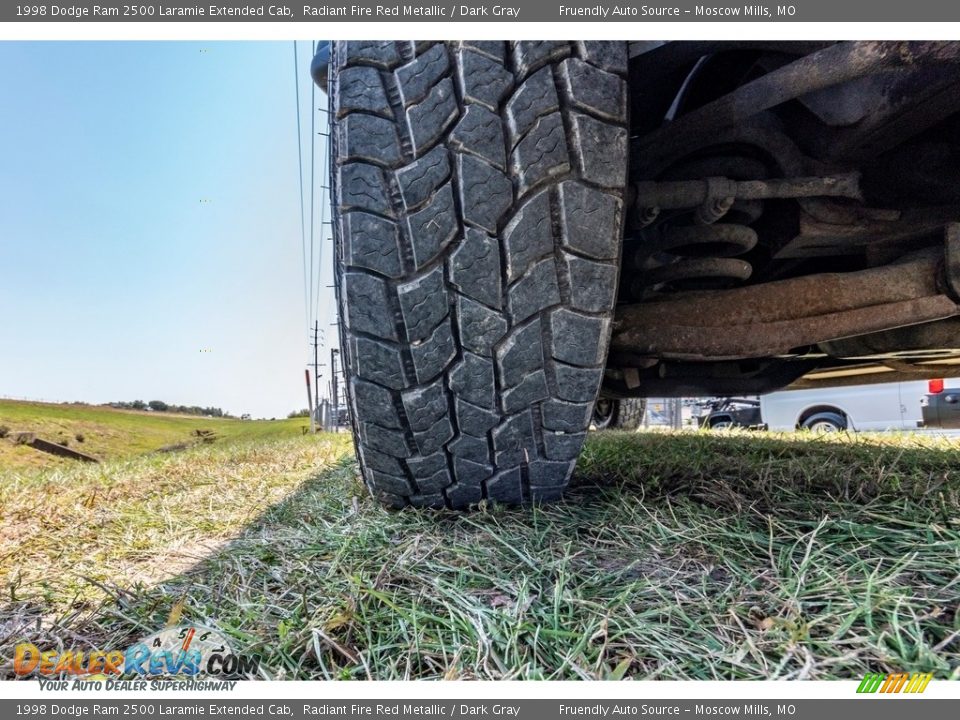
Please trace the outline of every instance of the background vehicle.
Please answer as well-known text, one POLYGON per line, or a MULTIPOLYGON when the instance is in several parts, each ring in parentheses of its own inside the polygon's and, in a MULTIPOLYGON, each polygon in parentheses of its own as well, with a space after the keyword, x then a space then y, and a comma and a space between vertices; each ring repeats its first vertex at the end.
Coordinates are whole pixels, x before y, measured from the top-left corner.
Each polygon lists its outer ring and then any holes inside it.
POLYGON ((922 426, 928 428, 956 429, 960 428, 960 383, 947 381, 940 379, 933 379, 928 382, 928 393, 921 398, 922 426))
MULTIPOLYGON (((763 420, 770 430, 791 431, 797 429, 824 431, 855 430, 859 431, 914 430, 923 425, 922 405, 931 386, 938 381, 922 381, 847 386, 838 388, 783 391, 761 396, 760 401, 763 420)), ((953 393, 960 398, 960 393, 953 393)))
POLYGON ((711 429, 744 428, 759 428, 763 426, 760 407, 760 401, 752 398, 715 398, 700 404, 704 412, 697 416, 698 427, 711 429))
POLYGON ((329 65, 335 239, 343 355, 360 462, 369 489, 389 504, 464 507, 484 499, 521 503, 558 498, 570 476, 599 397, 754 395, 773 391, 960 375, 960 42, 376 42, 333 42, 329 65))

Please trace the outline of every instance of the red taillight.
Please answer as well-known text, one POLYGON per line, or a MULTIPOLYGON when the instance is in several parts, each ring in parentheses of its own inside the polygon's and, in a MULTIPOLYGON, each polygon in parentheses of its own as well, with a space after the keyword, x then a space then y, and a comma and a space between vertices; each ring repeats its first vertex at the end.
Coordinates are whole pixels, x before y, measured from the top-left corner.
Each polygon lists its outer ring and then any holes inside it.
POLYGON ((928 381, 928 390, 929 394, 938 394, 944 391, 944 379, 932 379, 928 381))

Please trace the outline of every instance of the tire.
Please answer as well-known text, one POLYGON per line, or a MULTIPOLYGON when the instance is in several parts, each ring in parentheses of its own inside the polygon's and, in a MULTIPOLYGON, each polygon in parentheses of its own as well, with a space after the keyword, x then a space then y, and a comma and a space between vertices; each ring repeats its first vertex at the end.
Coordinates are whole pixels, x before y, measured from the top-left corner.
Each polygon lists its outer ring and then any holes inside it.
POLYGON ((599 398, 595 405, 593 417, 593 426, 598 430, 618 429, 623 430, 636 430, 642 425, 646 410, 647 398, 625 398, 621 399, 607 398, 599 398))
POLYGON ((710 421, 709 426, 709 430, 720 431, 727 430, 735 427, 735 424, 731 418, 724 416, 710 421))
POLYGON ((812 432, 839 432, 847 429, 847 422, 844 416, 838 413, 832 412, 820 412, 812 415, 803 422, 801 427, 812 432))
POLYGON ((619 271, 627 149, 626 43, 616 42, 465 42, 461 43, 337 42, 333 46, 331 98, 335 248, 342 349, 358 458, 367 488, 385 504, 464 508, 484 500, 521 504, 558 499, 567 484, 584 439, 603 374, 619 271))

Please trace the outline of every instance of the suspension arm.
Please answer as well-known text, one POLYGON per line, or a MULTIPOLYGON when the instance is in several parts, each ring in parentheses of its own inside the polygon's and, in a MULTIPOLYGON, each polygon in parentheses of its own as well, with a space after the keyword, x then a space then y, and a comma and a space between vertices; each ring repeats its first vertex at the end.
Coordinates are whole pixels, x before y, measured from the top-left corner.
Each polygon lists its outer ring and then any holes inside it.
POLYGON ((945 249, 929 248, 891 265, 850 273, 825 273, 727 290, 678 293, 662 299, 618 308, 610 349, 650 357, 689 360, 711 360, 757 358, 788 354, 796 349, 822 342, 957 316, 960 312, 954 290, 958 285, 957 264, 950 261, 960 250, 960 233, 956 224, 948 228, 945 249))

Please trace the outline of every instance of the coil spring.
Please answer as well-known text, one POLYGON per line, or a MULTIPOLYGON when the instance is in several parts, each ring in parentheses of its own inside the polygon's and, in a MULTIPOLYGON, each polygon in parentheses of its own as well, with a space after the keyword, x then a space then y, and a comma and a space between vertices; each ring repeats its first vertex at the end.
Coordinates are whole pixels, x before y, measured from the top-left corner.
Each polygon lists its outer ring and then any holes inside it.
MULTIPOLYGON (((659 213, 640 208, 639 224, 648 226, 640 230, 632 259, 633 267, 639 271, 631 285, 631 293, 639 300, 658 292, 688 289, 708 289, 733 286, 749 279, 753 271, 752 265, 741 257, 757 246, 757 234, 749 225, 758 220, 764 210, 762 201, 727 200, 697 209, 694 214, 662 219, 659 213)), ((729 156, 700 158, 676 166, 663 176, 664 180, 719 176, 741 179, 762 178, 768 174, 764 164, 751 157, 729 156)))

